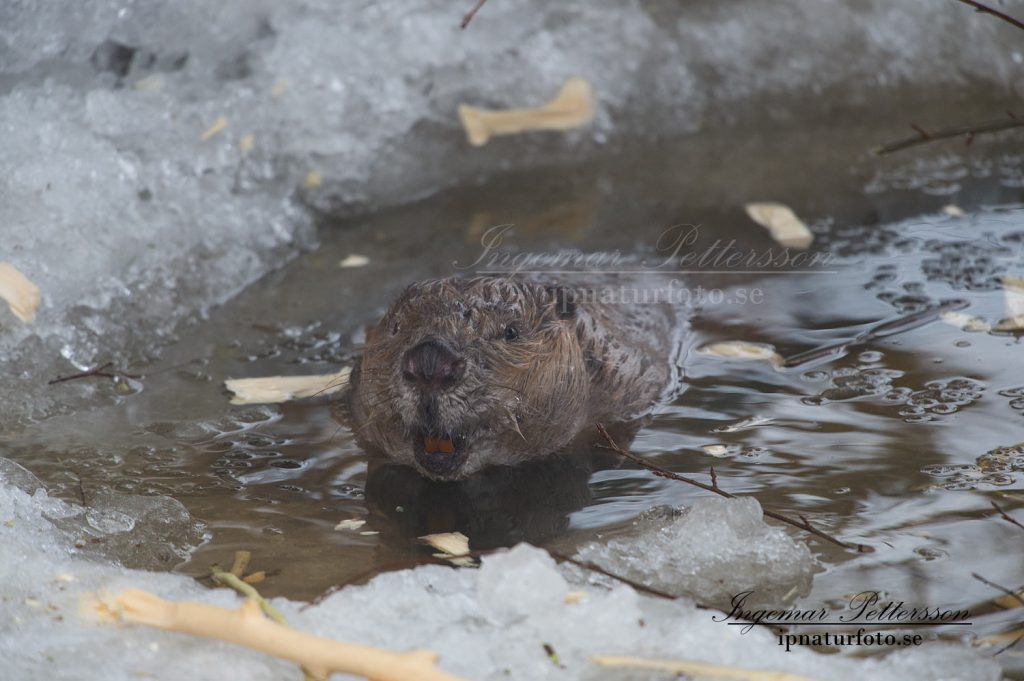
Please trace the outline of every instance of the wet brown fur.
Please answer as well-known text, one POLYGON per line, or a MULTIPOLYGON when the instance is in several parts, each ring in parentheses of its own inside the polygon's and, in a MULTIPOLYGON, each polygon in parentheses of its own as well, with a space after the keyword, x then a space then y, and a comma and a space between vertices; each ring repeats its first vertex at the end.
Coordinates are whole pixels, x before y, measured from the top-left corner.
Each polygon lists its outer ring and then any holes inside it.
POLYGON ((491 465, 512 465, 549 454, 565 446, 583 429, 600 420, 613 421, 635 417, 656 402, 670 378, 668 338, 672 319, 661 311, 621 305, 572 304, 572 291, 519 277, 486 277, 429 280, 411 285, 367 333, 364 354, 354 368, 347 404, 354 431, 365 447, 381 451, 392 460, 419 468, 413 453, 412 437, 428 423, 431 432, 458 432, 466 435, 468 458, 455 477, 465 477, 491 465), (466 359, 466 373, 458 384, 425 398, 402 378, 400 364, 405 352, 427 338, 442 338, 466 359), (517 338, 505 337, 510 324, 518 330, 517 338))

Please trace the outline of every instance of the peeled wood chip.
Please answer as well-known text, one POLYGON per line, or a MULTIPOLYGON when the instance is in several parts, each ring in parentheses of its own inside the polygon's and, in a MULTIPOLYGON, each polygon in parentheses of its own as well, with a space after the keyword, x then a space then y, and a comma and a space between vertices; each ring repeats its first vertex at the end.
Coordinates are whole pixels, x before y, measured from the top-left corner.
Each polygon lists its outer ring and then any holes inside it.
POLYGON ((357 530, 366 524, 366 520, 360 519, 347 519, 339 522, 334 528, 336 530, 357 530))
POLYGON ((346 367, 334 374, 303 376, 277 376, 241 379, 229 379, 225 381, 226 388, 233 393, 232 404, 255 404, 278 403, 305 398, 333 394, 347 386, 351 369, 346 367))
POLYGON ((242 581, 247 584, 257 584, 265 581, 266 577, 266 572, 261 570, 250 574, 242 578, 242 581))
POLYGON ((1024 590, 1021 591, 1015 592, 1016 595, 1007 594, 993 599, 993 602, 1003 609, 1014 609, 1024 607, 1024 590))
POLYGON ((444 533, 432 534, 419 537, 420 541, 442 552, 434 557, 448 559, 454 565, 465 567, 473 567, 473 559, 466 555, 470 552, 468 537, 460 532, 444 533))
POLYGON ((955 205, 950 204, 943 207, 942 211, 946 214, 955 217, 961 217, 965 215, 964 211, 959 207, 955 205))
POLYGON ((10 263, 0 261, 0 297, 7 302, 13 314, 25 322, 32 322, 41 301, 41 295, 38 287, 10 263))
POLYGON ((351 268, 362 267, 370 263, 369 258, 365 256, 356 254, 350 254, 338 263, 341 268, 351 268))
POLYGON ((564 601, 567 604, 576 604, 582 601, 586 596, 586 592, 580 591, 571 591, 565 594, 564 601))
POLYGON ((724 458, 728 453, 728 449, 725 445, 717 444, 712 445, 705 445, 701 448, 709 455, 718 458, 724 458))
POLYGON ((997 645, 1004 646, 1008 643, 1012 643, 1020 639, 1024 638, 1024 628, 1022 628, 982 638, 976 639, 975 644, 981 647, 989 647, 997 645))
POLYGON ((1002 277, 1001 280, 1004 290, 1006 309, 1008 317, 1019 317, 1024 316, 1024 279, 1015 277, 1002 277))
POLYGON ((993 330, 998 331, 1017 331, 1024 330, 1024 314, 1016 316, 1002 319, 992 327, 993 330))
POLYGON ((804 249, 808 248, 813 240, 813 235, 807 227, 793 212, 789 207, 779 203, 764 202, 746 204, 745 208, 747 213, 754 221, 768 229, 772 237, 780 244, 789 248, 804 249))
POLYGON ((961 329, 970 332, 986 332, 991 330, 991 325, 982 318, 955 311, 947 311, 940 315, 942 321, 961 329))
POLYGON ((693 661, 623 656, 597 655, 591 660, 601 666, 653 670, 704 679, 715 679, 723 681, 815 681, 808 677, 788 672, 766 671, 728 666, 722 666, 693 661))
POLYGON ((288 89, 288 85, 287 81, 283 80, 277 80, 272 87, 271 92, 271 96, 276 98, 282 96, 288 89))
POLYGON ((468 537, 460 532, 454 532, 450 533, 445 533, 431 534, 419 537, 421 541, 438 550, 453 556, 458 556, 467 554, 470 550, 468 537))
POLYGON ((482 109, 463 104, 458 107, 458 114, 472 146, 481 146, 487 143, 492 136, 522 133, 531 131, 552 130, 564 131, 580 127, 590 122, 594 115, 593 95, 589 83, 581 78, 575 77, 568 80, 556 96, 545 105, 535 108, 522 108, 497 111, 482 109))
POLYGON ((748 429, 771 423, 773 419, 769 417, 759 415, 755 415, 728 425, 712 429, 712 432, 730 433, 748 429))
POLYGON ((307 173, 305 180, 305 187, 311 191, 320 187, 322 183, 322 176, 320 172, 315 170, 312 170, 307 173))
POLYGON ((250 133, 241 137, 239 141, 239 149, 243 154, 247 153, 253 149, 255 144, 255 135, 250 133))
POLYGON ((1000 279, 1003 286, 1005 306, 1007 316, 992 327, 997 331, 1017 331, 1024 330, 1024 279, 1016 277, 1005 276, 1000 279))
POLYGON ((238 577, 242 577, 251 559, 251 552, 246 550, 239 550, 235 552, 233 564, 230 573, 238 577))
POLYGON ((753 360, 767 360, 777 367, 782 365, 784 360, 771 345, 741 341, 724 341, 703 346, 697 350, 703 354, 726 359, 753 360))
POLYGON ((203 132, 200 139, 205 142, 207 141, 221 132, 227 127, 228 123, 227 119, 220 115, 207 130, 203 132))

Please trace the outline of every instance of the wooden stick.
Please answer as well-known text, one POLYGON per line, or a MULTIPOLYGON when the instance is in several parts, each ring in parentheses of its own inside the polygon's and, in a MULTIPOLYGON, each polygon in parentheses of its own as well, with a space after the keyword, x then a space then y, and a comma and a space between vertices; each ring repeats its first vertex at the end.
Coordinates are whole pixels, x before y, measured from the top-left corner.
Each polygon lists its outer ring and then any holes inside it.
MULTIPOLYGON (((730 499, 738 498, 737 496, 720 488, 717 484, 717 475, 712 468, 712 485, 663 469, 620 447, 611 436, 602 424, 597 424, 597 429, 599 433, 613 451, 649 470, 658 476, 686 483, 730 499)), ((796 527, 844 548, 862 552, 867 549, 862 545, 844 542, 814 527, 802 514, 799 520, 795 520, 784 515, 762 508, 763 515, 796 527)))
POLYGON ((1012 115, 1005 119, 999 119, 972 124, 959 125, 928 132, 916 125, 911 126, 918 134, 887 143, 875 149, 875 154, 884 155, 905 149, 939 140, 948 139, 964 136, 969 144, 976 135, 994 133, 1017 128, 1024 127, 1024 120, 1015 118, 1012 115))
POLYGON ((460 25, 460 29, 465 29, 485 3, 487 0, 477 0, 476 4, 464 15, 460 25))
POLYGON ((591 658, 595 663, 602 666, 653 670, 709 679, 717 679, 725 681, 814 681, 810 677, 784 672, 754 670, 736 667, 714 665, 706 663, 667 659, 604 655, 591 658))
POLYGON ((1024 30, 1024 23, 1002 12, 975 0, 957 0, 974 8, 977 12, 991 15, 1004 21, 1020 29, 1024 30))
POLYGON ((995 501, 990 501, 992 506, 1000 515, 1003 519, 1021 529, 1024 530, 1024 525, 1006 513, 995 501))
POLYGON ((575 77, 568 79, 557 95, 545 105, 535 108, 523 108, 493 111, 462 104, 458 108, 458 114, 470 143, 474 146, 483 146, 494 136, 546 130, 563 131, 580 127, 591 121, 594 116, 593 96, 589 83, 581 78, 575 77))
POLYGON ((249 599, 237 610, 193 602, 173 602, 164 600, 151 593, 136 589, 128 589, 116 598, 112 608, 102 603, 97 606, 100 612, 131 623, 234 643, 299 663, 322 679, 334 672, 353 674, 377 681, 465 681, 436 667, 437 654, 426 649, 399 653, 363 645, 340 642, 300 632, 272 621, 263 616, 259 604, 249 599))

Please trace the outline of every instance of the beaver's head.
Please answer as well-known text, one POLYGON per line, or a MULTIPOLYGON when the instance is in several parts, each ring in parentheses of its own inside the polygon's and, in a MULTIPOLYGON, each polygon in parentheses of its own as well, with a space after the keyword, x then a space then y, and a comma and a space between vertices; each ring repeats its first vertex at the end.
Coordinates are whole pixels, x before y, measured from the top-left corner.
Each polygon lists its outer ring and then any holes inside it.
POLYGON ((575 330, 575 306, 567 289, 524 282, 514 278, 482 277, 469 279, 451 278, 414 284, 407 289, 367 334, 364 356, 353 375, 350 399, 356 437, 398 462, 412 465, 433 479, 458 479, 491 465, 512 464, 552 452, 566 444, 578 431, 586 414, 589 383, 584 359, 575 330))

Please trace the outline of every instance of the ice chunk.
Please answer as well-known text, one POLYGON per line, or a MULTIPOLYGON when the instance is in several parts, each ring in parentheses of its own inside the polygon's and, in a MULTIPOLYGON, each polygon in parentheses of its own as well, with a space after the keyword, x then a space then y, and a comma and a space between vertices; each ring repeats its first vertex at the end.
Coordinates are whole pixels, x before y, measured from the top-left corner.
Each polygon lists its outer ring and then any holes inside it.
POLYGON ((31 473, 12 461, 0 458, 0 484, 31 494, 40 516, 51 524, 53 530, 77 551, 85 555, 100 556, 128 567, 155 569, 169 569, 187 558, 190 552, 205 539, 203 525, 192 518, 183 505, 170 497, 103 494, 87 497, 85 506, 66 502, 50 497, 39 481, 31 473))
POLYGON ((806 545, 792 537, 782 528, 764 523, 760 504, 753 497, 735 499, 702 498, 685 510, 660 507, 647 512, 634 522, 626 535, 599 542, 592 542, 580 548, 578 558, 593 562, 609 571, 674 594, 685 594, 702 603, 727 608, 732 596, 752 590, 749 602, 778 606, 787 596, 806 595, 810 588, 815 563, 806 545))
POLYGON ((42 483, 36 476, 19 464, 9 459, 0 458, 0 484, 6 484, 17 488, 26 493, 31 494, 44 487, 42 483))
MULTIPOLYGON (((628 586, 587 586, 584 597, 567 599, 568 580, 545 551, 524 545, 486 558, 480 570, 430 566, 380 575, 364 586, 345 588, 316 606, 300 611, 301 604, 281 599, 273 600, 292 626, 320 635, 397 650, 428 648, 437 652, 443 669, 474 679, 559 679, 653 678, 648 674, 625 674, 597 668, 590 659, 599 653, 674 658, 768 670, 783 670, 819 679, 891 681, 945 679, 996 681, 1000 675, 998 664, 961 645, 931 645, 869 660, 817 654, 805 648, 786 653, 769 630, 755 629, 745 634, 712 619, 713 613, 697 609, 687 598, 669 602, 640 595, 628 586), (557 655, 558 664, 549 657, 545 644, 557 655)), ((80 596, 104 590, 116 594, 129 587, 146 589, 168 599, 198 601, 236 608, 241 599, 226 589, 208 590, 186 576, 130 570, 80 555, 71 537, 47 519, 61 512, 72 517, 75 509, 40 492, 32 496, 6 483, 0 485, 0 652, 6 679, 57 678, 86 681, 102 668, 104 680, 127 681, 141 677, 164 681, 186 678, 197 681, 270 680, 297 676, 296 666, 233 645, 134 626, 101 625, 79 614, 80 596)))
POLYGON ((538 556, 536 550, 525 544, 520 544, 498 559, 483 559, 478 580, 477 595, 482 610, 496 622, 508 624, 563 605, 565 597, 569 590, 568 585, 557 568, 554 560, 546 554, 538 556))
POLYGON ((1017 32, 990 17, 976 16, 955 3, 832 0, 723 3, 643 3, 636 0, 507 0, 489 4, 464 32, 458 28, 463 9, 446 0, 424 0, 412 8, 401 2, 135 0, 0 3, 0 238, 3 244, 17 244, 3 257, 40 287, 43 304, 31 328, 0 309, 0 372, 9 382, 0 393, 0 426, 80 407, 96 397, 82 386, 47 389, 46 378, 112 361, 129 363, 148 357, 170 339, 176 324, 222 302, 314 241, 313 215, 340 215, 408 201, 487 174, 589 159, 604 143, 689 133, 752 110, 771 127, 779 120, 805 128, 816 125, 824 95, 830 122, 842 107, 860 108, 888 124, 902 119, 910 89, 986 97, 994 86, 1017 87, 1017 32), (541 103, 572 75, 587 79, 597 100, 593 125, 566 133, 534 133, 471 150, 458 128, 457 105, 468 100, 490 109, 541 103))

